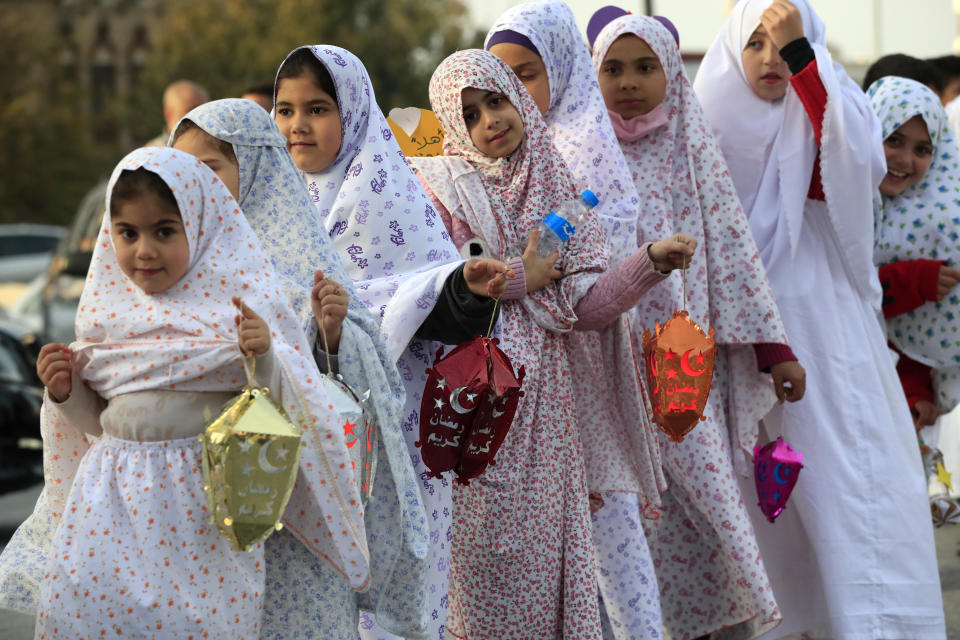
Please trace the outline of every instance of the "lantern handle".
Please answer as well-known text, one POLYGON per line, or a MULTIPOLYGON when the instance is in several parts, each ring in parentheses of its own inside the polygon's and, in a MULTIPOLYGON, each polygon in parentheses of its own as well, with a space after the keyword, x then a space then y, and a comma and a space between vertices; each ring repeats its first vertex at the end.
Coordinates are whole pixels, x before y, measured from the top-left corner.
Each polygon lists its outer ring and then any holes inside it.
POLYGON ((327 373, 329 376, 333 376, 333 371, 329 351, 328 341, 324 326, 324 320, 325 316, 322 306, 320 308, 320 319, 319 328, 322 338, 327 367, 327 373))
MULTIPOLYGON (((248 384, 249 389, 254 387, 254 381, 256 362, 256 353, 252 353, 248 355, 243 354, 249 363, 249 366, 245 368, 247 372, 248 384)), ((238 297, 240 303, 239 307, 242 315, 242 309, 244 305, 242 297, 238 297)))
POLYGON ((494 298, 494 306, 491 315, 490 323, 489 323, 486 337, 489 338, 492 332, 492 329, 496 315, 497 306, 501 297, 496 297, 498 298, 494 298))
POLYGON ((686 282, 686 271, 688 266, 687 261, 687 256, 683 256, 682 261, 681 275, 682 281, 682 302, 683 300, 682 308, 685 312, 687 307, 686 282))

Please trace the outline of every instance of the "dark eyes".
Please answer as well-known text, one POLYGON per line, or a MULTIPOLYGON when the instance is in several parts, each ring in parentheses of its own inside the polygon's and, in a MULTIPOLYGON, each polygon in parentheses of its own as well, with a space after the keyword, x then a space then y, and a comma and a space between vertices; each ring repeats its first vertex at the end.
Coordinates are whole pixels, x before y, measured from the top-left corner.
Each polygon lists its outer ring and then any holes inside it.
MULTIPOLYGON (((155 234, 157 238, 162 240, 170 238, 176 234, 176 230, 172 227, 161 227, 155 230, 155 234)), ((136 230, 128 228, 119 230, 118 235, 125 240, 129 241, 133 241, 137 239, 139 234, 136 230)))
MULTIPOLYGON (((309 113, 312 115, 321 115, 325 114, 329 111, 325 106, 314 105, 309 108, 309 113)), ((291 117, 293 114, 293 109, 286 107, 278 108, 276 112, 278 116, 285 117, 291 117)))
MULTIPOLYGON (((901 135, 897 133, 890 135, 884 142, 884 145, 894 149, 898 149, 904 146, 905 142, 901 135)), ((922 144, 914 147, 914 153, 919 156, 923 157, 932 155, 933 149, 931 145, 922 144)))

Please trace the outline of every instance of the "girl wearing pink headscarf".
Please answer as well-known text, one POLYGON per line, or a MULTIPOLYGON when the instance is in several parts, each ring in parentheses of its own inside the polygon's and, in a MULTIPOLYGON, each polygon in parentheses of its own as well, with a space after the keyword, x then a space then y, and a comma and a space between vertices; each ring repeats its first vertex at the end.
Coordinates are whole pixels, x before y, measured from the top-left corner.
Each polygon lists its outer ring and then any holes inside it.
MULTIPOLYGON (((599 329, 626 321, 623 313, 666 272, 688 259, 697 243, 683 235, 643 247, 604 275, 608 260, 599 224, 591 216, 561 250, 544 261, 535 256, 535 236, 528 245, 528 235, 548 212, 578 193, 572 176, 557 152, 534 102, 509 67, 489 52, 469 50, 452 54, 436 70, 430 82, 431 104, 446 132, 443 157, 412 160, 416 171, 447 219, 483 239, 493 255, 507 260, 517 275, 509 284, 497 333, 516 367, 526 367, 525 392, 496 463, 482 476, 456 489, 448 630, 461 637, 536 638, 600 638, 600 625, 583 448, 631 447, 630 439, 618 439, 616 426, 599 424, 592 440, 582 440, 573 385, 595 390, 598 404, 613 402, 612 380, 597 380, 597 370, 571 355, 568 334, 574 329, 599 329)), ((621 368, 629 371, 640 390, 632 361, 621 368)))
MULTIPOLYGON (((609 22, 596 37, 593 62, 610 117, 644 207, 638 223, 641 237, 676 229, 700 239, 707 258, 698 262, 687 282, 685 300, 693 319, 714 329, 719 349, 712 390, 705 413, 707 420, 680 444, 663 443, 665 469, 671 482, 659 518, 646 522, 660 586, 665 625, 673 637, 696 637, 721 629, 737 629, 739 634, 755 635, 775 626, 779 616, 744 502, 756 500, 751 494, 741 495, 736 472, 750 476, 749 456, 758 439, 759 421, 778 400, 796 401, 803 397, 804 373, 786 343, 786 335, 769 284, 722 155, 694 95, 673 35, 656 19, 626 14, 609 22)), ((680 282, 675 281, 651 294, 649 303, 635 308, 636 329, 653 326, 685 301, 680 282)))

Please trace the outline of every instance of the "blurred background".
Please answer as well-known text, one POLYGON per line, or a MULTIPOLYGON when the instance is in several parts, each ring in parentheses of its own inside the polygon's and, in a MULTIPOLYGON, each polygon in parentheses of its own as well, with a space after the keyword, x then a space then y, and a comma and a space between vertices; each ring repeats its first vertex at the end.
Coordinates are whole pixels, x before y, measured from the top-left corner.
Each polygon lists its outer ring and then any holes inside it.
MULTIPOLYGON (((258 85, 271 86, 277 67, 290 50, 302 44, 331 43, 350 49, 362 59, 371 76, 381 108, 427 106, 427 83, 437 63, 455 49, 482 46, 483 36, 501 12, 519 2, 493 0, 0 0, 0 307, 0 547, 32 508, 42 480, 39 410, 42 391, 34 369, 38 346, 48 341, 72 342, 73 319, 103 210, 105 181, 111 169, 130 149, 167 135, 162 99, 167 85, 183 78, 203 87, 212 99, 241 96, 258 85)), ((959 52, 960 0, 810 0, 827 25, 828 46, 858 83, 869 65, 881 55, 901 52, 925 59, 959 52)), ((677 25, 691 78, 733 4, 733 0, 634 0, 615 4, 633 12, 665 15, 677 25)), ((938 530, 945 593, 952 593, 946 610, 960 618, 960 563, 954 551, 955 534, 938 530)), ((32 621, 0 611, 0 638, 31 637, 32 621)), ((582 30, 604 0, 569 0, 582 30)), ((955 636, 960 638, 960 620, 954 620, 955 636)))

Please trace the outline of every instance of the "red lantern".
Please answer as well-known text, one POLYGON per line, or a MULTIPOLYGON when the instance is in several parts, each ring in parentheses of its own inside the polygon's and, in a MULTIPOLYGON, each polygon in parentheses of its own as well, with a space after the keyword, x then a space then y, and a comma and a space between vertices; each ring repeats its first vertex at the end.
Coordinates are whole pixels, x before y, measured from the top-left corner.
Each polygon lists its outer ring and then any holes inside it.
POLYGON ((524 371, 522 367, 517 378, 507 355, 497 347, 499 340, 478 336, 472 340, 460 345, 444 357, 442 347, 438 352, 433 368, 427 370, 428 378, 423 395, 420 417, 420 440, 416 443, 433 478, 447 471, 453 470, 463 484, 480 474, 493 459, 508 431, 517 407, 524 371))
POLYGON ((657 325, 654 332, 645 329, 643 336, 643 352, 655 422, 673 441, 680 442, 689 431, 701 420, 705 420, 703 414, 711 386, 715 357, 714 330, 710 328, 709 335, 691 319, 685 310, 679 310, 663 325, 657 325))

